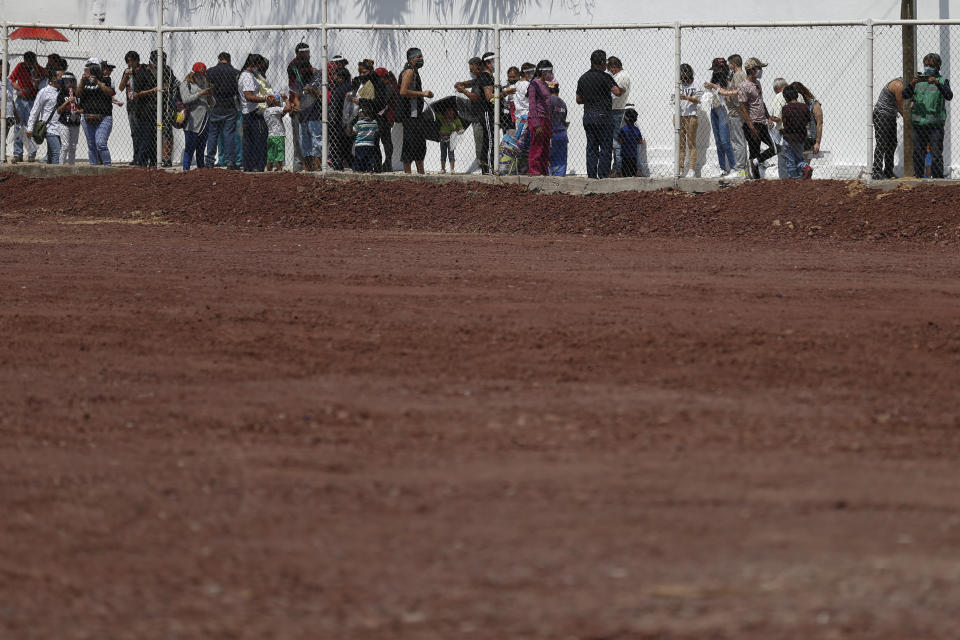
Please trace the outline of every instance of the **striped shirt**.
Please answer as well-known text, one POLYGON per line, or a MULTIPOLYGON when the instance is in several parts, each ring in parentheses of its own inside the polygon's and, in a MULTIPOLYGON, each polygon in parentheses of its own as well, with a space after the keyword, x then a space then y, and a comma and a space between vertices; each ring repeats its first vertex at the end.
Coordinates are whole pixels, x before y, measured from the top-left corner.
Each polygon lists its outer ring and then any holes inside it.
POLYGON ((376 143, 376 136, 378 129, 376 121, 361 117, 354 126, 353 129, 356 134, 355 144, 357 147, 366 146, 374 146, 376 143))

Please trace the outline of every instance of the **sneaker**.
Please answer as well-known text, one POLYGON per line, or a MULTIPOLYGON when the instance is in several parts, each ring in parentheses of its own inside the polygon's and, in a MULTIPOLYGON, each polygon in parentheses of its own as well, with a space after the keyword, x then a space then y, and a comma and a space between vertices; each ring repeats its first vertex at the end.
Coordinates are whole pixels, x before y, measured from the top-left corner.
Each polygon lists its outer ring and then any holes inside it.
POLYGON ((811 165, 806 165, 803 170, 802 177, 803 180, 808 180, 812 178, 813 169, 811 165))
POLYGON ((31 155, 27 157, 27 162, 34 162, 36 161, 36 157, 35 155, 31 155))
POLYGON ((171 168, 172 166, 172 161, 170 160, 163 160, 161 164, 162 168, 171 168))
POLYGON ((755 158, 750 161, 752 166, 751 175, 756 179, 762 178, 760 171, 760 164, 757 158, 755 158))
POLYGON ((18 156, 14 155, 16 156, 12 156, 11 163, 14 164, 22 163, 23 162, 23 158, 22 156, 18 156))

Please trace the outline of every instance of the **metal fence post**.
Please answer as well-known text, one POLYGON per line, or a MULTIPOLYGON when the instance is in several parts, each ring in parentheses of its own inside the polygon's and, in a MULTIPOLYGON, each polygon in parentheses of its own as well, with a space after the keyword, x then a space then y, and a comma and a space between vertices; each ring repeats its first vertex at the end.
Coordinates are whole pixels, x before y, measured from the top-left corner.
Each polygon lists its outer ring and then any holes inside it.
POLYGON ((501 49, 500 40, 500 24, 494 26, 494 77, 495 81, 494 104, 494 122, 493 141, 495 152, 494 158, 497 163, 495 167, 490 167, 491 173, 499 176, 500 121, 501 109, 501 99, 500 94, 502 91, 501 68, 502 69, 500 58, 501 49))
POLYGON ((674 23, 675 37, 675 93, 674 97, 675 103, 675 111, 674 116, 675 122, 673 162, 674 166, 674 186, 679 188, 680 168, 679 164, 680 160, 681 122, 681 103, 680 99, 681 79, 680 73, 681 57, 681 27, 679 22, 674 23))
POLYGON ((2 95, 0 98, 0 164, 5 164, 7 161, 6 151, 7 133, 6 116, 7 118, 7 99, 8 95, 6 82, 9 75, 8 50, 8 25, 5 21, 3 24, 2 45, 2 63, 0 63, 0 68, 2 68, 2 80, 3 84, 2 95))
POLYGON ((867 149, 865 171, 868 185, 872 180, 873 166, 874 137, 873 116, 874 72, 874 28, 872 19, 867 19, 866 23, 867 31, 867 78, 866 99, 864 115, 866 119, 867 137, 867 149))
POLYGON ((164 72, 165 68, 163 50, 163 0, 157 0, 157 89, 156 110, 155 114, 156 118, 156 168, 161 168, 163 160, 162 150, 163 138, 163 103, 164 98, 163 87, 164 72))
POLYGON ((328 59, 327 0, 322 0, 321 31, 321 69, 322 73, 321 88, 322 95, 321 116, 321 173, 325 175, 328 171, 329 146, 328 125, 328 88, 329 74, 327 69, 328 59))

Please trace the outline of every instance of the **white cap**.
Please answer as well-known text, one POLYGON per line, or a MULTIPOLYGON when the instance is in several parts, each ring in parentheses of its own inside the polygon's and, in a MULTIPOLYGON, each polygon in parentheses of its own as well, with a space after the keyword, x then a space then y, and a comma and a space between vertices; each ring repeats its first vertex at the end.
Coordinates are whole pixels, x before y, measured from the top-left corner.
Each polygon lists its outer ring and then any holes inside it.
POLYGON ((85 66, 94 65, 98 65, 98 66, 102 64, 102 62, 100 58, 93 57, 88 59, 87 59, 85 63, 85 66))

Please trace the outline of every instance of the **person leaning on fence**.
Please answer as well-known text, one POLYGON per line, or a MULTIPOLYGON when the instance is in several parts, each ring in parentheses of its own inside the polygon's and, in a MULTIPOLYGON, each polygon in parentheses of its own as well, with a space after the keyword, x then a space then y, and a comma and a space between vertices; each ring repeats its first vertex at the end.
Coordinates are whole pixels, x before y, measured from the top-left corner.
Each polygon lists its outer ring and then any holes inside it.
POLYGON ((550 82, 548 85, 550 93, 552 120, 552 134, 550 148, 550 176, 565 176, 567 172, 568 142, 567 128, 569 124, 567 120, 568 113, 566 103, 559 96, 560 85, 556 82, 550 82))
POLYGON ((618 132, 618 141, 621 146, 622 160, 622 177, 636 177, 637 171, 639 146, 645 143, 641 131, 636 125, 638 114, 635 109, 625 109, 623 123, 618 132))
POLYGON ((247 58, 238 79, 238 87, 243 115, 243 170, 247 172, 261 172, 265 170, 266 160, 267 130, 263 115, 269 93, 268 87, 263 75, 266 65, 266 59, 259 54, 251 53, 247 58))
POLYGON ((61 143, 59 165, 74 165, 82 120, 82 111, 77 93, 78 85, 75 75, 69 72, 64 72, 60 79, 60 91, 58 97, 57 118, 62 125, 60 137, 61 143))
POLYGON ((60 137, 62 126, 58 118, 57 109, 60 90, 59 80, 63 72, 52 68, 48 73, 48 82, 37 94, 27 120, 26 129, 26 134, 34 139, 39 144, 45 141, 47 146, 47 164, 58 164, 60 159, 60 150, 61 144, 60 137), (34 131, 43 123, 44 137, 38 141, 39 133, 34 131), (37 137, 33 137, 36 132, 37 137))
MULTIPOLYGON (((161 139, 161 166, 166 167, 172 167, 172 156, 174 141, 173 128, 173 121, 176 115, 175 103, 180 101, 180 88, 179 83, 171 67, 166 64, 167 55, 164 51, 161 61, 157 50, 152 50, 149 57, 149 66, 155 77, 162 77, 162 93, 157 99, 161 100, 161 114, 162 118, 161 139)), ((156 85, 153 92, 156 93, 156 85)))
POLYGON ((218 146, 223 151, 228 169, 237 169, 235 144, 237 125, 238 79, 239 71, 231 65, 231 55, 227 52, 221 52, 218 56, 218 63, 207 70, 207 79, 212 89, 213 107, 209 110, 207 146, 205 153, 205 165, 212 168, 216 165, 218 146))
POLYGON ((468 63, 470 72, 473 76, 469 84, 465 82, 457 82, 454 86, 455 90, 461 93, 469 98, 475 118, 473 126, 476 158, 483 174, 491 173, 494 169, 495 136, 493 126, 493 110, 494 82, 492 76, 486 71, 486 67, 480 57, 475 57, 470 59, 468 63))
POLYGON ((721 176, 725 176, 736 167, 736 162, 731 141, 730 121, 727 109, 727 102, 719 91, 726 89, 729 79, 729 69, 726 59, 721 57, 713 59, 711 67, 712 76, 710 80, 704 83, 705 89, 712 92, 714 97, 710 112, 711 125, 717 152, 721 176))
POLYGON ((699 177, 699 170, 697 166, 697 134, 699 125, 698 114, 698 106, 704 91, 694 84, 694 73, 691 65, 684 63, 680 65, 680 90, 678 94, 671 95, 670 104, 675 105, 678 98, 680 102, 680 118, 679 129, 680 139, 678 175, 684 175, 685 160, 689 157, 689 170, 695 177, 699 177))
POLYGON ((782 92, 785 103, 781 111, 783 138, 783 147, 782 152, 784 171, 782 178, 797 178, 808 179, 812 178, 813 168, 803 159, 804 145, 807 137, 808 125, 811 118, 809 110, 806 105, 798 102, 799 92, 792 86, 786 86, 782 92))
POLYGON ((768 125, 768 113, 762 97, 762 89, 758 81, 762 78, 762 69, 767 65, 756 58, 749 58, 744 67, 747 74, 747 80, 741 84, 738 90, 738 97, 741 112, 744 122, 744 132, 748 143, 752 177, 758 180, 761 176, 761 169, 766 160, 776 155, 776 148, 770 137, 768 125), (761 151, 761 144, 767 145, 767 149, 761 151))
POLYGON ((79 81, 77 92, 83 115, 83 126, 88 148, 88 157, 90 165, 111 165, 111 158, 109 150, 109 139, 112 129, 113 97, 116 93, 109 78, 103 75, 103 62, 96 58, 91 58, 86 61, 84 71, 79 81))
POLYGON ((903 95, 905 86, 902 78, 896 78, 886 83, 880 93, 873 110, 873 122, 876 141, 872 174, 873 180, 896 178, 894 171, 895 163, 895 153, 898 145, 897 126, 897 117, 903 115, 903 95))
POLYGON ((608 58, 607 65, 608 72, 612 75, 617 84, 622 90, 622 94, 613 98, 612 103, 614 120, 613 125, 614 132, 613 147, 613 163, 611 177, 619 177, 622 173, 622 160, 621 149, 618 139, 618 133, 623 124, 625 110, 629 99, 631 84, 631 77, 623 68, 622 61, 618 57, 612 56, 608 58))
POLYGON ((811 118, 808 127, 808 131, 807 140, 805 144, 804 159, 809 162, 811 158, 820 154, 820 149, 823 131, 823 114, 821 104, 807 87, 799 81, 795 81, 790 85, 796 88, 811 114, 811 118))
POLYGON ((554 79, 553 64, 548 60, 542 60, 538 63, 528 91, 529 105, 530 146, 528 158, 529 175, 549 175, 549 169, 550 147, 553 130, 552 104, 548 84, 554 79))
POLYGON ((279 172, 283 170, 285 162, 286 131, 283 120, 284 116, 292 111, 293 107, 290 101, 284 104, 283 95, 278 93, 267 96, 267 107, 264 111, 264 118, 267 128, 268 137, 267 142, 266 170, 279 172))
POLYGON ((612 96, 620 96, 622 91, 612 76, 606 73, 607 56, 603 50, 596 50, 590 55, 591 68, 579 78, 576 90, 576 102, 584 106, 583 124, 587 138, 586 158, 587 166, 587 174, 589 178, 608 178, 611 165, 613 130, 612 107, 612 96))
POLYGON ((197 168, 201 169, 205 168, 205 154, 209 130, 209 121, 211 109, 216 103, 213 92, 207 77, 207 66, 200 62, 196 62, 181 84, 181 100, 187 111, 184 132, 184 150, 182 162, 183 171, 188 171, 195 155, 197 168))
POLYGON ((948 79, 940 75, 941 59, 937 53, 929 53, 923 59, 924 68, 921 74, 917 73, 903 92, 903 99, 913 99, 911 110, 911 119, 913 126, 913 157, 915 177, 921 178, 926 176, 925 161, 928 150, 931 158, 930 178, 944 178, 943 150, 945 121, 947 116, 946 102, 952 100, 953 95, 948 79))
POLYGON ((44 80, 44 72, 38 64, 36 54, 30 50, 23 54, 23 60, 15 66, 9 77, 11 83, 16 93, 14 108, 18 124, 14 130, 13 163, 22 162, 24 158, 24 148, 26 145, 28 161, 34 161, 38 147, 26 133, 26 126, 37 95, 44 80))
POLYGON ((433 91, 423 90, 419 71, 424 62, 422 51, 416 47, 407 50, 407 62, 402 71, 399 80, 400 88, 397 109, 399 119, 403 127, 403 138, 401 157, 405 173, 411 173, 411 164, 415 162, 418 173, 424 174, 423 162, 426 154, 426 132, 423 120, 424 99, 433 99, 433 91))

